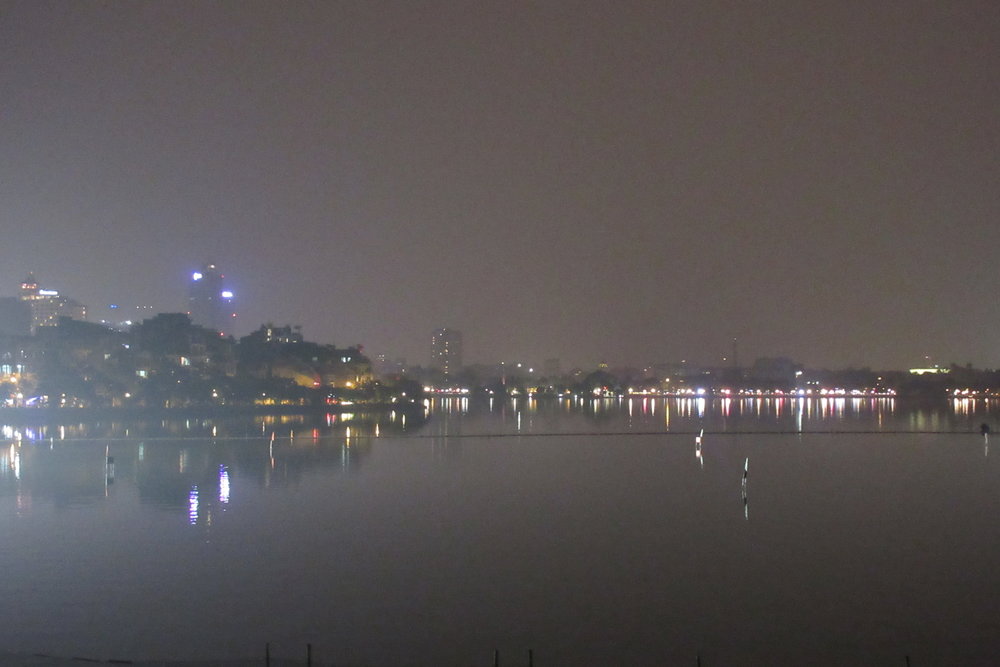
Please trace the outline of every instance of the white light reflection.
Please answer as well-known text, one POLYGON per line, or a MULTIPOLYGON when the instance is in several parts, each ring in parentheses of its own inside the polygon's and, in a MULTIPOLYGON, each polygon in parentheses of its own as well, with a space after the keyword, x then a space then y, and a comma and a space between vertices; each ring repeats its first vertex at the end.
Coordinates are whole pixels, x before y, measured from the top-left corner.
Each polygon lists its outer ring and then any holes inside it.
POLYGON ((193 485, 189 493, 189 523, 194 526, 197 522, 199 513, 199 504, 198 489, 197 485, 193 485))
POLYGON ((20 480, 20 458, 19 447, 12 443, 8 448, 4 457, 0 463, 4 472, 8 471, 12 472, 16 480, 20 480))
POLYGON ((226 505, 229 503, 230 497, 230 480, 226 465, 219 465, 219 500, 221 504, 226 505))

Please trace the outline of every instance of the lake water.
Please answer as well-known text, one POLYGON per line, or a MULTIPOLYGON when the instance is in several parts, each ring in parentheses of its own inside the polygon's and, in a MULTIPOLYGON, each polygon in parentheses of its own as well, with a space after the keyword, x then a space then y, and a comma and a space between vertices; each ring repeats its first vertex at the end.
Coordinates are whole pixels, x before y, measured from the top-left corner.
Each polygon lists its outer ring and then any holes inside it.
POLYGON ((978 425, 1000 423, 997 403, 961 401, 907 407, 889 399, 713 400, 648 399, 598 401, 436 400, 426 414, 356 415, 6 426, 0 451, 0 650, 105 659, 184 660, 263 656, 266 641, 275 656, 303 658, 310 642, 315 663, 346 665, 492 665, 496 649, 502 665, 526 665, 530 648, 536 665, 696 665, 884 665, 992 665, 1000 652, 1000 437, 993 452, 978 425), (695 434, 706 431, 698 457, 695 434))

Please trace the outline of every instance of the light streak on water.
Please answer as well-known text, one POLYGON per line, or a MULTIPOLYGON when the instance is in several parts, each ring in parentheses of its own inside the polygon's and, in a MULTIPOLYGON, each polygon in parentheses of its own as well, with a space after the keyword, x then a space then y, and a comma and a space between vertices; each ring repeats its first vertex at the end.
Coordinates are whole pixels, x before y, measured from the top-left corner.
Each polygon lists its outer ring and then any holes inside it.
POLYGON ((194 525, 197 523, 199 514, 199 494, 197 485, 193 485, 189 493, 188 501, 189 509, 188 514, 189 524, 194 525))
POLYGON ((230 497, 230 480, 228 471, 225 465, 219 465, 219 500, 221 504, 226 505, 229 503, 230 497))

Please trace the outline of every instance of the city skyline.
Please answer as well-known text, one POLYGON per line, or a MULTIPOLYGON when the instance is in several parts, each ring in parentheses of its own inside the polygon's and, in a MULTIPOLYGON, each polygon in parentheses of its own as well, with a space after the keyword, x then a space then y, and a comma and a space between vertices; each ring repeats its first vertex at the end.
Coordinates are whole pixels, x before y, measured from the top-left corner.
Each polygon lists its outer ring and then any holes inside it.
POLYGON ((307 337, 427 363, 427 333, 446 325, 463 332, 465 361, 559 358, 565 368, 681 360, 718 365, 738 339, 741 357, 787 356, 814 367, 912 367, 928 356, 935 362, 1000 367, 1000 308, 989 250, 1000 242, 998 90, 1000 7, 987 1, 902 6, 698 3, 471 6, 452 2, 288 6, 253 2, 72 4, 4 1, 0 3, 0 148, 8 158, 0 169, 0 226, 5 250, 0 285, 15 285, 29 272, 99 313, 113 303, 148 305, 154 313, 187 311, 186 281, 209 257, 223 267, 240 302, 239 336, 266 322, 303 325, 307 337))
MULTIPOLYGON (((109 318, 107 313, 100 312, 93 318, 87 313, 100 310, 59 294, 59 290, 41 289, 32 271, 20 284, 17 297, 0 295, 0 302, 6 306, 0 316, 11 321, 0 322, 0 335, 17 336, 32 333, 39 325, 56 326, 58 317, 63 316, 72 319, 100 324, 112 329, 123 331, 159 315, 186 314, 192 323, 237 339, 265 330, 296 331, 297 340, 303 340, 302 324, 262 322, 245 332, 237 326, 233 292, 225 287, 224 278, 214 263, 207 263, 187 277, 185 308, 157 311, 153 306, 145 305, 124 308, 119 304, 107 304, 108 312, 117 316, 109 318), (43 300, 55 299, 56 306, 49 307, 43 304, 41 313, 32 318, 35 294, 40 292, 43 300), (7 302, 31 305, 23 322, 22 313, 7 312, 7 302)), ((483 366, 513 364, 519 369, 538 371, 546 375, 561 375, 562 356, 539 359, 529 349, 506 357, 464 359, 462 332, 450 327, 442 327, 431 332, 430 352, 424 357, 410 359, 384 351, 368 351, 373 360, 381 358, 383 364, 405 368, 414 366, 442 371, 446 377, 455 370, 468 366, 483 366)), ((741 365, 739 355, 739 340, 733 339, 728 354, 714 359, 665 358, 615 364, 620 368, 649 367, 659 365, 688 365, 693 368, 748 368, 756 361, 780 360, 797 363, 801 361, 780 353, 772 355, 755 355, 741 365)), ((971 364, 925 356, 901 367, 876 366, 866 363, 843 368, 873 368, 887 370, 944 368, 971 364)), ((605 355, 571 366, 575 370, 609 368, 605 355)), ((353 344, 364 348, 366 344, 362 341, 353 344)))

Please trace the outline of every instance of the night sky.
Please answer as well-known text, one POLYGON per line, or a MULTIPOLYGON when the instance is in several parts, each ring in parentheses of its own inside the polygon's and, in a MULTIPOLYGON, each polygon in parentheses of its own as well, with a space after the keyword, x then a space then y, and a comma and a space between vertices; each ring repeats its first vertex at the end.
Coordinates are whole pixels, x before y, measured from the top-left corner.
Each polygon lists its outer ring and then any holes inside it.
POLYGON ((0 2, 0 295, 12 295, 26 273, 90 306, 93 320, 105 316, 108 303, 152 305, 156 312, 184 310, 188 276, 208 260, 219 264, 236 294, 242 335, 266 322, 301 324, 306 337, 427 364, 431 330, 445 325, 464 332, 466 362, 560 358, 563 368, 673 361, 719 363, 738 338, 740 361, 783 354, 810 366, 908 367, 925 361, 1000 366, 1000 2, 977 2, 391 2, 0 2))

